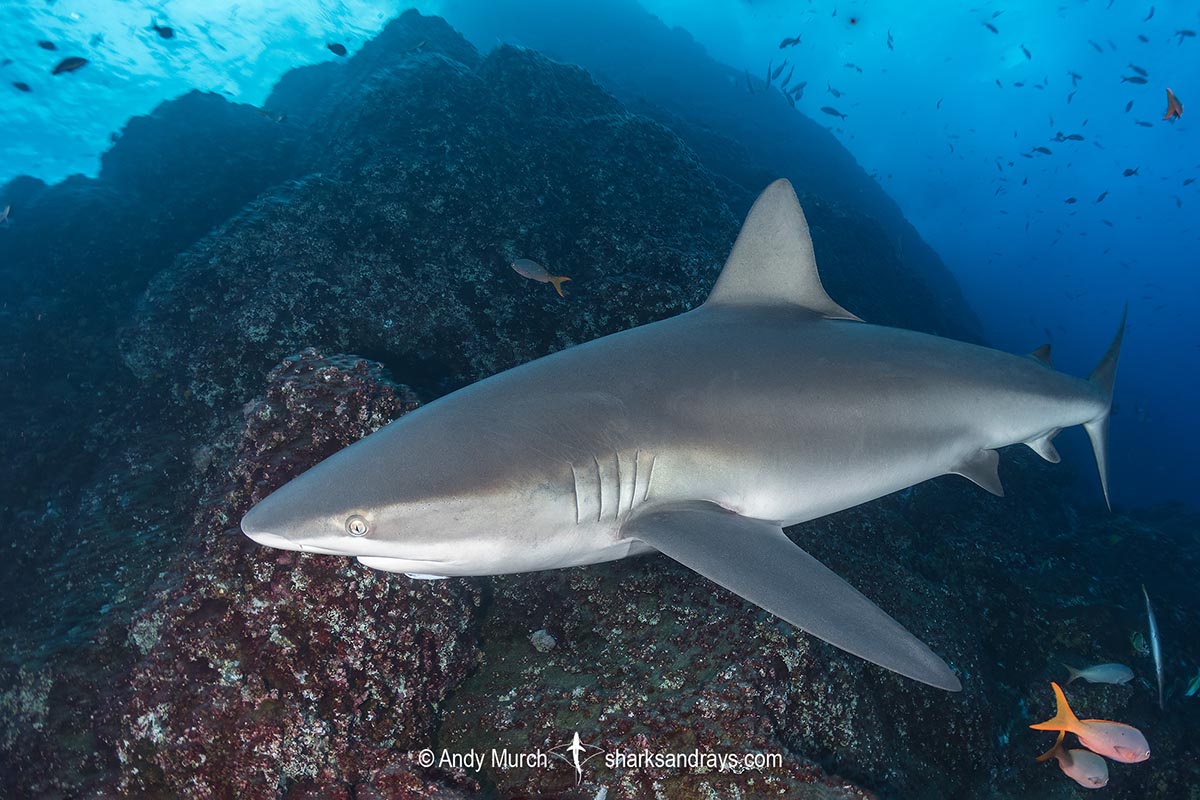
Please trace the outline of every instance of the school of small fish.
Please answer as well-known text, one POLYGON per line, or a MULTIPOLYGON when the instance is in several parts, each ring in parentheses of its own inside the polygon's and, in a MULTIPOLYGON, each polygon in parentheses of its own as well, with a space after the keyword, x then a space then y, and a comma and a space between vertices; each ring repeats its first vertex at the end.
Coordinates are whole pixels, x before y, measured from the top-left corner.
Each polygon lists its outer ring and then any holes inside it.
MULTIPOLYGON (((772 57, 769 61, 763 80, 756 82, 748 70, 744 71, 745 91, 754 96, 764 85, 769 94, 772 88, 777 89, 791 108, 796 109, 808 81, 791 82, 798 65, 785 60, 777 66, 772 57), (778 80, 785 67, 789 67, 786 78, 778 80)), ((1150 70, 1130 61, 1122 68, 1128 73, 1120 76, 1120 83, 1137 87, 1151 85, 1150 70)), ((845 92, 827 79, 827 93, 840 101, 839 108, 828 104, 817 108, 823 114, 845 122, 850 115, 842 111, 845 92)), ((1166 88, 1167 104, 1162 120, 1173 123, 1182 117, 1184 105, 1170 88, 1166 88)), ((1086 137, 1081 133, 1066 134, 1059 130, 1051 141, 1063 143, 1078 143, 1089 141, 1096 149, 1107 149, 1097 136, 1086 137)), ((1084 80, 1084 74, 1068 69, 1065 74, 1071 81, 1070 91, 1065 94, 1065 104, 1071 104, 1084 80)), ((1008 84, 1014 88, 1046 91, 1051 85, 1047 74, 1039 81, 1018 80, 1008 84)), ((993 35, 1004 36, 997 21, 1005 11, 993 10, 988 18, 978 20, 980 25, 993 35)), ((1117 44, 1109 39, 1103 43, 1090 39, 1086 42, 1099 54, 1118 51, 1117 44)), ((802 34, 784 36, 779 42, 777 50, 788 50, 802 45, 802 34)), ((1051 149, 1043 145, 1033 144, 1021 157, 1032 159, 1039 155, 1053 157, 1051 149)), ((1035 63, 1033 49, 1017 41, 1011 45, 1017 48, 1026 62, 1035 63)), ((1192 29, 1179 29, 1172 35, 1178 45, 1197 36, 1192 29)), ((896 51, 896 42, 892 30, 887 28, 885 44, 888 51, 896 51)), ((1154 123, 1145 119, 1134 119, 1133 126, 1140 128, 1154 128, 1154 123)), ((865 69, 852 62, 847 62, 842 65, 862 75, 865 69)), ((995 160, 998 171, 1004 174, 1006 159, 998 156, 995 160)), ((1123 177, 1138 177, 1138 167, 1123 170, 1123 177)), ((1183 197, 1171 195, 1176 207, 1183 208, 1183 197)), ((1064 203, 1074 207, 1078 202, 1078 197, 1065 198, 1064 203)), ((1131 98, 1124 106, 1125 113, 1130 113, 1135 103, 1131 98)), ((1143 43, 1150 43, 1150 37, 1139 33, 1136 38, 1143 43)), ((995 195, 1006 194, 1007 188, 1003 185, 996 187, 995 195)), ((943 98, 938 98, 933 110, 942 109, 943 98)), ((955 143, 948 141, 946 145, 951 153, 955 153, 955 143)), ((857 15, 846 18, 853 25, 859 22, 857 15)), ((1152 6, 1150 13, 1142 22, 1147 22, 1155 16, 1152 6)), ((995 78, 996 87, 1004 90, 1005 84, 995 78)), ((1100 202, 1109 194, 1106 189, 1095 202, 1100 202)), ((1112 220, 1103 219, 1102 224, 1113 228, 1112 220)), ((1020 185, 1029 186, 1029 177, 1025 176, 1020 185)), ((1013 160, 1007 159, 1007 167, 1015 166, 1013 160)), ((1193 179, 1188 177, 1183 185, 1188 185, 1193 179)), ((833 9, 832 16, 837 18, 837 8, 833 9)), ((1080 127, 1089 124, 1085 118, 1080 127)), ((1024 229, 1029 230, 1028 218, 1024 229)), ((1052 115, 1049 124, 1055 125, 1052 115)), ((1105 8, 1112 8, 1111 0, 1105 8)))
MULTIPOLYGON (((68 56, 58 61, 50 70, 50 74, 56 76, 77 72, 89 64, 90 60, 82 56, 68 56)), ((160 23, 153 17, 147 29, 163 40, 172 40, 176 38, 176 31, 174 27, 160 23)), ((329 42, 326 46, 328 50, 340 57, 346 56, 349 51, 343 43, 329 42)), ((23 93, 33 93, 33 85, 25 80, 14 80, 9 83, 16 90, 23 93)), ((39 49, 50 52, 60 51, 58 44, 49 40, 37 40, 36 45, 39 49)), ((15 63, 12 58, 5 58, 0 63, 0 67, 6 67, 15 63)), ((91 44, 95 45, 99 36, 92 36, 91 44)), ((792 44, 799 44, 798 36, 792 44)))

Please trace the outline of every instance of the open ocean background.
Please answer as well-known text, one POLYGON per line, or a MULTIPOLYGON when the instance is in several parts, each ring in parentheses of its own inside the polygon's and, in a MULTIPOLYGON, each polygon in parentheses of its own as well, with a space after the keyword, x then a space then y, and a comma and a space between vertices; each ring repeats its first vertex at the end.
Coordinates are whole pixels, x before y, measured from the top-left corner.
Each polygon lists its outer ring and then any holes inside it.
MULTIPOLYGON (((1051 341, 1059 368, 1085 375, 1102 352, 1127 301, 1131 320, 1123 354, 1111 443, 1115 503, 1146 507, 1169 501, 1195 506, 1194 476, 1200 448, 1194 412, 1200 362, 1197 204, 1200 146, 1190 114, 1164 123, 1165 89, 1171 86, 1187 107, 1200 67, 1200 41, 1181 32, 1200 30, 1200 9, 1186 2, 951 3, 863 2, 647 2, 640 7, 686 32, 716 59, 759 80, 784 58, 807 87, 796 108, 832 131, 951 269, 991 345, 1017 353, 1051 341), (1137 75, 1130 63, 1147 72, 1145 85, 1121 81, 1137 75), (798 35, 802 43, 780 51, 780 40, 798 35), (839 109, 845 120, 820 112, 822 105, 839 109), (1083 140, 1055 141, 1060 132, 1083 140)), ((30 95, 6 87, 0 116, 0 182, 25 173, 53 182, 74 173, 96 175, 101 154, 128 119, 192 89, 216 92, 238 102, 260 105, 286 69, 336 58, 324 45, 335 39, 353 50, 411 2, 245 2, 219 7, 202 0, 168 0, 155 4, 21 0, 7 5, 0 37, 1 78, 32 84, 30 95), (50 80, 48 69, 68 51, 92 59, 91 68, 50 80), (149 29, 151 18, 169 21, 179 35, 166 42, 149 29), (38 51, 38 39, 55 40, 63 52, 38 51)), ((639 6, 618 0, 593 3, 448 1, 414 4, 423 12, 443 15, 482 50, 508 41, 597 69, 621 68, 685 82, 669 52, 630 46, 620 21, 639 6)), ((1079 430, 1063 436, 1073 463, 1088 450, 1079 430)), ((785 102, 764 92, 759 102, 785 102)))

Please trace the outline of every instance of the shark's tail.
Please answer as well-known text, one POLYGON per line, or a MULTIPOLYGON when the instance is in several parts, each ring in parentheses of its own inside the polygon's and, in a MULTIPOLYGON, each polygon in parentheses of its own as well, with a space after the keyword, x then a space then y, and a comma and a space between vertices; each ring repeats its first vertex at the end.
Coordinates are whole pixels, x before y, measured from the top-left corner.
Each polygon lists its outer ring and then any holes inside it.
POLYGON ((1107 465, 1107 444, 1113 392, 1113 387, 1119 355, 1124 333, 1127 315, 1127 306, 1123 313, 1118 331, 1107 352, 1092 372, 1089 379, 1099 389, 1106 401, 1105 412, 1083 425, 1092 444, 1106 503, 1111 511, 1111 503, 1109 495, 1107 465))

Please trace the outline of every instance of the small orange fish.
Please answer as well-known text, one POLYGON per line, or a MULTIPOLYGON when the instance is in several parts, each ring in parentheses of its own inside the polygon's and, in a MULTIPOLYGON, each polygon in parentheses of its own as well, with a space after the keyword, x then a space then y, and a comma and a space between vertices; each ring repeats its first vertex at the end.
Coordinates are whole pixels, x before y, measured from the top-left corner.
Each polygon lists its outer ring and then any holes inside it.
POLYGON ((561 287, 562 282, 572 280, 568 277, 552 275, 546 268, 534 261, 522 258, 512 262, 511 266, 516 272, 524 277, 543 283, 551 283, 560 297, 565 297, 561 287))
POLYGON ((1163 118, 1164 121, 1180 118, 1183 111, 1183 105, 1174 94, 1170 88, 1167 88, 1167 110, 1163 118))
POLYGON ((1125 763, 1137 763, 1150 758, 1150 748, 1143 734, 1135 727, 1121 723, 1097 719, 1079 720, 1071 709, 1061 688, 1056 682, 1050 682, 1056 698, 1056 715, 1049 720, 1029 726, 1036 730, 1062 731, 1075 734, 1082 745, 1095 753, 1113 760, 1125 763))
POLYGON ((1107 765, 1103 758, 1088 750, 1076 749, 1067 750, 1062 745, 1065 735, 1065 731, 1060 731, 1053 747, 1035 759, 1039 762, 1044 762, 1052 758, 1056 758, 1063 773, 1085 788, 1096 789, 1106 786, 1109 778, 1107 765))

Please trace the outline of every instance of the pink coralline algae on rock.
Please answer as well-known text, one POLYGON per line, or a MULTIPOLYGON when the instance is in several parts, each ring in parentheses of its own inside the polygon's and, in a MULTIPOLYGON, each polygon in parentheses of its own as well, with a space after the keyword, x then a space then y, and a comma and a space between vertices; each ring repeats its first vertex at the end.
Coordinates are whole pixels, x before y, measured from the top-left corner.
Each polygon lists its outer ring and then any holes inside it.
MULTIPOLYGON (((249 506, 300 471, 418 405, 411 392, 384 379, 380 366, 361 360, 323 356, 310 349, 281 363, 269 376, 266 398, 246 406, 244 433, 222 492, 215 493, 196 516, 197 549, 131 628, 130 641, 141 653, 124 694, 118 755, 123 763, 122 790, 136 794, 174 794, 193 797, 454 797, 453 790, 415 774, 410 754, 431 744, 438 705, 474 665, 479 591, 466 581, 419 582, 365 568, 348 559, 258 548, 241 534, 236 523, 249 506)), ((459 789, 474 786, 459 775, 459 789)))

